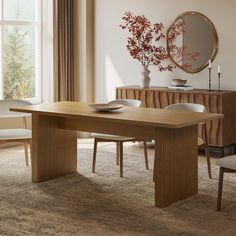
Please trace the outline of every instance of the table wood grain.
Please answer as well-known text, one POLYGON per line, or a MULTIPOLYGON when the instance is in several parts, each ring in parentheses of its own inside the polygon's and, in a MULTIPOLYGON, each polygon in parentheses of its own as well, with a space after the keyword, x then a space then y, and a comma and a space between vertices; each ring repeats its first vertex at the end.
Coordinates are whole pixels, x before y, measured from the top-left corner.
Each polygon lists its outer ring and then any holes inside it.
POLYGON ((197 129, 198 123, 203 121, 223 118, 223 114, 189 112, 183 111, 176 111, 146 108, 123 107, 119 110, 112 112, 95 112, 87 103, 69 102, 58 102, 49 104, 32 105, 24 107, 11 108, 12 111, 25 112, 32 113, 32 182, 40 182, 68 174, 77 174, 77 138, 76 131, 99 132, 109 134, 121 135, 145 139, 154 139, 156 144, 155 147, 155 154, 153 179, 155 183, 155 206, 160 207, 165 207, 175 202, 197 193, 198 189, 198 178, 197 129))

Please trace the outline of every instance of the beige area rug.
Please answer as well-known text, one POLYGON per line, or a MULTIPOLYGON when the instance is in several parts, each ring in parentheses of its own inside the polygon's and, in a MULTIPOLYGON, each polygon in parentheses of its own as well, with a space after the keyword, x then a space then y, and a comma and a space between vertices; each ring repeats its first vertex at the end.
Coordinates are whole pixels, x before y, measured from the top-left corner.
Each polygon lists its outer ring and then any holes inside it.
MULTIPOLYGON (((65 177, 38 184, 31 183, 30 168, 25 166, 22 150, 14 150, 7 153, 1 152, 0 161, 0 235, 109 235, 198 235, 236 235, 236 175, 230 174, 226 175, 223 197, 223 208, 221 213, 215 211, 217 187, 217 179, 208 180, 205 164, 199 164, 199 193, 196 195, 163 209, 154 208, 154 185, 152 181, 152 170, 145 171, 143 157, 132 155, 125 155, 124 164, 124 179, 119 178, 119 168, 115 163, 115 154, 107 151, 98 152, 96 174, 91 173, 92 149, 79 149, 78 168, 80 174, 76 177, 65 177)), ((213 175, 218 177, 218 167, 213 167, 213 175)), ((152 168, 152 156, 149 162, 152 168)))

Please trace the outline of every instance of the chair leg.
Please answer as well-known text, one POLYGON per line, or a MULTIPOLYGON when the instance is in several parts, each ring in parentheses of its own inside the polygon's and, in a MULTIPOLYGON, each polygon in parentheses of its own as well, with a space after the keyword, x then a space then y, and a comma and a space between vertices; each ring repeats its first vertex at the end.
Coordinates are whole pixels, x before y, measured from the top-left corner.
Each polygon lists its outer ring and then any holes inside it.
POLYGON ((32 164, 32 140, 29 141, 30 154, 31 166, 32 164))
POLYGON ((207 148, 205 149, 207 161, 208 173, 209 178, 212 179, 211 166, 210 155, 209 151, 209 147, 205 147, 207 148))
POLYGON ((94 142, 93 158, 92 171, 92 173, 95 173, 96 157, 97 151, 97 140, 95 137, 94 142))
POLYGON ((220 167, 219 180, 218 190, 217 205, 217 211, 220 211, 221 209, 222 192, 223 185, 223 181, 224 171, 222 167, 220 167))
POLYGON ((119 154, 120 152, 120 176, 122 179, 123 175, 123 142, 120 142, 119 149, 120 149, 119 154))
POLYGON ((143 141, 144 154, 145 160, 146 169, 149 170, 148 159, 147 148, 146 141, 143 141))
POLYGON ((210 179, 212 178, 211 169, 210 157, 209 146, 208 134, 206 124, 204 123, 202 127, 203 129, 204 136, 205 142, 206 148, 205 146, 206 157, 207 159, 208 173, 210 179))
POLYGON ((120 159, 120 142, 116 142, 116 164, 119 165, 120 159))
POLYGON ((25 158, 26 166, 28 166, 28 143, 25 142, 24 144, 25 154, 25 158))

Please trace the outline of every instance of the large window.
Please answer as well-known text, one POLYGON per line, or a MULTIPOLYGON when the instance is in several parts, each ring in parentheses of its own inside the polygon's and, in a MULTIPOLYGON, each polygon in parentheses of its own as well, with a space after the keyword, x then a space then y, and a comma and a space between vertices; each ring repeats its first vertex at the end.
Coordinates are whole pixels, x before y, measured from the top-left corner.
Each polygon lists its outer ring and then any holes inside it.
POLYGON ((41 84, 40 80, 41 66, 41 10, 40 0, 0 0, 0 99, 41 99, 41 84))

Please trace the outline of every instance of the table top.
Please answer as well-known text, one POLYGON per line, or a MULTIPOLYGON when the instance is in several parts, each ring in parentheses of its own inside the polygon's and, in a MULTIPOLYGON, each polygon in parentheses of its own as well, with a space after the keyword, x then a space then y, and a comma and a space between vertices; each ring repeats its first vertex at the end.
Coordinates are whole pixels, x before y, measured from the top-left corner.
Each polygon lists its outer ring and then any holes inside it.
POLYGON ((9 109, 12 111, 24 112, 28 113, 44 115, 71 118, 77 118, 81 117, 86 118, 93 118, 95 123, 98 120, 102 120, 117 123, 126 123, 148 126, 160 127, 173 128, 178 128, 185 127, 209 120, 218 119, 223 118, 223 114, 191 112, 187 111, 180 111, 168 110, 149 108, 143 108, 129 107, 125 106, 120 109, 116 111, 110 112, 96 112, 90 107, 88 103, 72 102, 68 102, 58 102, 45 104, 24 106, 9 109))

